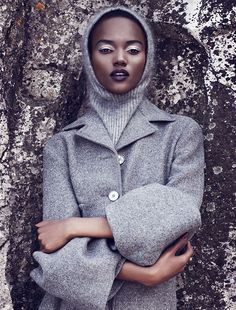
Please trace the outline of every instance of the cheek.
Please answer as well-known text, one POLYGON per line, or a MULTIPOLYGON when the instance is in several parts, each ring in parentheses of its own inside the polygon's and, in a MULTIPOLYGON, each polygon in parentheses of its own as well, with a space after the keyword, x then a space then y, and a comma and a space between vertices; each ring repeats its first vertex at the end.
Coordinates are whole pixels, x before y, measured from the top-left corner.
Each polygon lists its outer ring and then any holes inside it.
POLYGON ((94 71, 96 70, 99 75, 100 71, 106 71, 107 69, 107 59, 104 58, 106 57, 101 57, 100 55, 100 57, 95 54, 93 58, 92 56, 91 63, 94 69, 94 71))
POLYGON ((106 89, 107 87, 108 77, 108 73, 110 72, 107 64, 107 60, 105 58, 101 57, 95 57, 91 59, 91 63, 93 68, 94 73, 99 83, 105 87, 106 89))
POLYGON ((142 76, 143 73, 145 68, 146 59, 143 56, 142 58, 135 60, 134 66, 136 75, 140 76, 138 77, 142 76))
POLYGON ((92 59, 91 62, 94 72, 96 75, 99 74, 102 68, 102 66, 101 62, 97 59, 92 59))

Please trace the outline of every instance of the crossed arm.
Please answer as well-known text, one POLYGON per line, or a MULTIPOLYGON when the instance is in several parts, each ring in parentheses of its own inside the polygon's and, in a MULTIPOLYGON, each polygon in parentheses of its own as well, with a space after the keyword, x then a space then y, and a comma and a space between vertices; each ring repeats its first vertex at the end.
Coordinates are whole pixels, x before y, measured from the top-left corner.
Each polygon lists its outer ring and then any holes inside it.
POLYGON ((82 307, 86 304, 90 305, 92 291, 95 308, 105 304, 113 290, 113 284, 119 284, 114 278, 130 281, 134 281, 150 286, 164 282, 182 271, 193 252, 187 236, 183 236, 173 245, 163 252, 167 245, 186 232, 190 232, 190 236, 200 225, 200 214, 198 209, 201 204, 203 184, 203 167, 204 163, 201 132, 198 126, 192 124, 180 138, 176 147, 175 155, 167 184, 163 185, 156 183, 146 185, 128 192, 116 201, 106 206, 106 218, 81 218, 68 174, 67 141, 60 135, 55 135, 45 149, 44 158, 44 221, 37 224, 41 251, 33 253, 40 266, 31 273, 32 278, 51 295, 73 302, 82 307), (118 251, 112 252, 107 246, 105 238, 112 238, 113 235, 118 251), (175 256, 176 251, 183 246, 187 243, 187 249, 185 253, 179 256, 175 256), (96 287, 101 286, 102 280, 102 290, 97 294, 96 287), (73 281, 65 282, 69 273, 73 281), (90 295, 86 294, 90 287, 90 295), (84 279, 79 281, 77 286, 77 279, 84 279), (89 281, 93 276, 93 282, 89 281), (192 143, 188 143, 191 138, 192 143))
MULTIPOLYGON (((111 238, 113 237, 111 228, 106 218, 100 217, 88 218, 71 217, 61 220, 55 220, 43 221, 35 225, 38 229, 38 238, 41 246, 41 250, 46 253, 50 253, 55 251, 63 246, 73 238, 78 237, 105 238, 111 238)), ((117 278, 122 280, 139 282, 147 286, 152 286, 163 282, 171 278, 182 271, 192 255, 193 251, 191 244, 188 241, 188 235, 185 234, 172 246, 165 251, 153 266, 149 267, 143 267, 128 261, 124 263, 121 270, 117 276, 117 278), (187 244, 187 249, 185 253, 179 256, 175 256, 176 252, 187 244)))

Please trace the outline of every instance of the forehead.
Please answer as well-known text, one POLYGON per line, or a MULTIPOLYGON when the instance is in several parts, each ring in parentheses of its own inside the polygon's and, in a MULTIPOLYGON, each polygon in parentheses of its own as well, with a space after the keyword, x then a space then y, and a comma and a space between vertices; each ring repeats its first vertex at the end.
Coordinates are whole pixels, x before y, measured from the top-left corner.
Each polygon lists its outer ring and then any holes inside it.
POLYGON ((143 41, 144 43, 145 37, 145 36, 141 27, 134 21, 126 17, 110 17, 103 19, 97 23, 94 28, 92 34, 92 42, 102 39, 108 39, 113 40, 121 38, 129 40, 133 40, 137 39, 143 41))

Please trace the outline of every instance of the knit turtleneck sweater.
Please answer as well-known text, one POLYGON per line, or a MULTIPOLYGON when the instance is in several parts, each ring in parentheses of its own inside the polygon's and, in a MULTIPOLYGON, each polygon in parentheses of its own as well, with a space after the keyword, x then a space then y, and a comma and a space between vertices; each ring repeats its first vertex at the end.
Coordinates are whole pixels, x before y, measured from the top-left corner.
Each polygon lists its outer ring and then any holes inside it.
POLYGON ((90 20, 83 37, 83 68, 86 74, 87 98, 87 102, 90 107, 96 111, 102 120, 115 146, 116 145, 124 129, 141 102, 146 98, 146 91, 151 79, 151 74, 154 62, 154 44, 151 31, 145 20, 135 12, 123 6, 118 6, 114 7, 109 7, 99 12, 90 20), (89 35, 93 27, 100 19, 106 13, 117 10, 127 12, 140 22, 146 34, 147 40, 147 48, 145 68, 141 79, 135 88, 123 94, 118 94, 107 91, 98 81, 95 75, 89 56, 88 43, 89 35))

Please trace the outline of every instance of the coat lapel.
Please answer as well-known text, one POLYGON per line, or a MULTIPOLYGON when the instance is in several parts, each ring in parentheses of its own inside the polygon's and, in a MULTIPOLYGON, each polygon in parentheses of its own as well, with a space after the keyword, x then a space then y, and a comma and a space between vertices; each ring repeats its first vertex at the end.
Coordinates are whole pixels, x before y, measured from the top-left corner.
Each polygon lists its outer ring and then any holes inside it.
POLYGON ((175 117, 172 115, 158 108, 148 100, 143 101, 130 120, 123 132, 117 144, 116 149, 118 150, 128 145, 133 142, 151 134, 155 132, 158 128, 151 122, 169 122, 175 121, 175 117))
POLYGON ((168 113, 158 108, 148 100, 144 100, 146 101, 142 102, 130 120, 123 132, 115 148, 106 128, 100 118, 96 112, 90 109, 82 116, 75 121, 64 128, 63 130, 66 131, 74 129, 78 129, 77 130, 76 134, 86 139, 98 144, 102 145, 116 153, 117 151, 133 142, 151 134, 155 132, 158 128, 151 122, 170 122, 175 121, 175 116, 168 113))
POLYGON ((141 112, 141 111, 137 109, 132 117, 121 135, 121 136, 116 146, 116 149, 119 150, 135 141, 140 139, 151 134, 156 131, 156 129, 144 116, 141 112))
POLYGON ((113 151, 114 152, 116 152, 115 148, 106 128, 100 118, 96 112, 90 109, 88 109, 84 115, 80 117, 75 121, 67 126, 63 128, 63 131, 67 131, 73 129, 78 129, 76 133, 78 135, 86 139, 98 144, 102 145, 107 148, 113 151))

